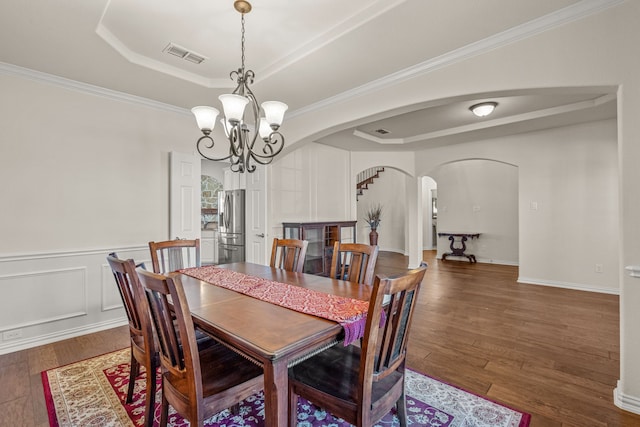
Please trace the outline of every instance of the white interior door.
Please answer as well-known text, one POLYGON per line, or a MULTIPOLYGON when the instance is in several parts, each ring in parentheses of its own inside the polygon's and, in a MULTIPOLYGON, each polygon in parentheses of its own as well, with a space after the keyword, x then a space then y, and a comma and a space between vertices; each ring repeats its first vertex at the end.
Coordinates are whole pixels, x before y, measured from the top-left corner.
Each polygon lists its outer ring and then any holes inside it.
POLYGON ((246 173, 246 228, 247 232, 246 241, 246 261, 267 265, 271 239, 267 236, 266 229, 266 220, 267 216, 266 203, 267 182, 266 173, 267 166, 259 166, 254 173, 246 173))
POLYGON ((200 238, 200 225, 201 217, 200 213, 201 203, 201 161, 198 155, 175 152, 170 152, 170 192, 169 196, 170 210, 169 239, 183 238, 190 239, 200 238))

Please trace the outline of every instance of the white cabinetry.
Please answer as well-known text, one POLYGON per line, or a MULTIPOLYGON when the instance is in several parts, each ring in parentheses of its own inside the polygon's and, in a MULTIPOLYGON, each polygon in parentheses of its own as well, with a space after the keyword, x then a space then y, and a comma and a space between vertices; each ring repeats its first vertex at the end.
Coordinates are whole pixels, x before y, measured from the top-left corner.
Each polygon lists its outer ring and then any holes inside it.
POLYGON ((201 264, 205 265, 218 264, 218 244, 217 231, 213 230, 202 230, 201 241, 201 264))

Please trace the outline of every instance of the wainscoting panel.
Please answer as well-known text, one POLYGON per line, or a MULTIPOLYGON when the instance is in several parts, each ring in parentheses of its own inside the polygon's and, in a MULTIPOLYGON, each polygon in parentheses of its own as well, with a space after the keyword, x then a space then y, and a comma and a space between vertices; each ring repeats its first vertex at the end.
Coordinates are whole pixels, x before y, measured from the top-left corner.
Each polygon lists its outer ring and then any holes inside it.
POLYGON ((131 258, 150 266, 148 244, 126 247, 9 255, 0 255, 0 291, 9 297, 0 299, 0 355, 118 326, 125 325, 127 321, 120 296, 106 258, 108 253, 116 251, 121 258, 131 258))
POLYGON ((0 299, 0 324, 3 331, 46 323, 87 314, 87 271, 86 266, 66 269, 28 272, 23 274, 0 276, 0 288, 7 297, 0 299), (57 303, 51 304, 51 300, 57 303))
POLYGON ((108 264, 103 264, 102 269, 102 278, 101 282, 102 286, 102 311, 106 311, 123 308, 123 304, 122 299, 118 290, 116 282, 110 267, 108 264))

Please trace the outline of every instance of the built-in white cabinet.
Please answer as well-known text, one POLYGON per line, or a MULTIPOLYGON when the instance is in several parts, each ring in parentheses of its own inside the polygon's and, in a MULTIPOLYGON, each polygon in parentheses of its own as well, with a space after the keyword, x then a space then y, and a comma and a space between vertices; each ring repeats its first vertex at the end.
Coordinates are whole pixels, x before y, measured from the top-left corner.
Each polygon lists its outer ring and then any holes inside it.
POLYGON ((209 265, 218 263, 218 242, 217 231, 213 230, 202 230, 201 241, 201 265, 209 265))

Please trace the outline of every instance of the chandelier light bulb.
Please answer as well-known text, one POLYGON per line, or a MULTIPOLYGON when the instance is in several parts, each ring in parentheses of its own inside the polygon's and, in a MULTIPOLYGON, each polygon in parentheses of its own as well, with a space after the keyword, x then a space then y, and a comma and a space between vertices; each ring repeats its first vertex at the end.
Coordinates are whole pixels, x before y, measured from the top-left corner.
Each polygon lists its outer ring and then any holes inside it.
POLYGON ((260 119, 259 130, 260 137, 264 139, 268 139, 269 135, 273 132, 271 127, 265 118, 261 117, 260 119))
POLYGON ((210 132, 215 128, 216 119, 219 114, 219 110, 215 108, 206 106, 196 106, 191 109, 192 113, 195 115, 198 127, 204 132, 206 131, 210 132))
POLYGON ((219 96, 219 100, 222 102, 223 106, 224 114, 227 121, 232 122, 239 122, 243 119, 245 107, 249 103, 249 99, 243 96, 234 94, 224 94, 219 96))
POLYGON ((284 117, 285 112, 288 108, 287 104, 277 101, 267 101, 260 104, 265 113, 265 118, 268 124, 273 127, 274 125, 276 129, 282 124, 284 117))

